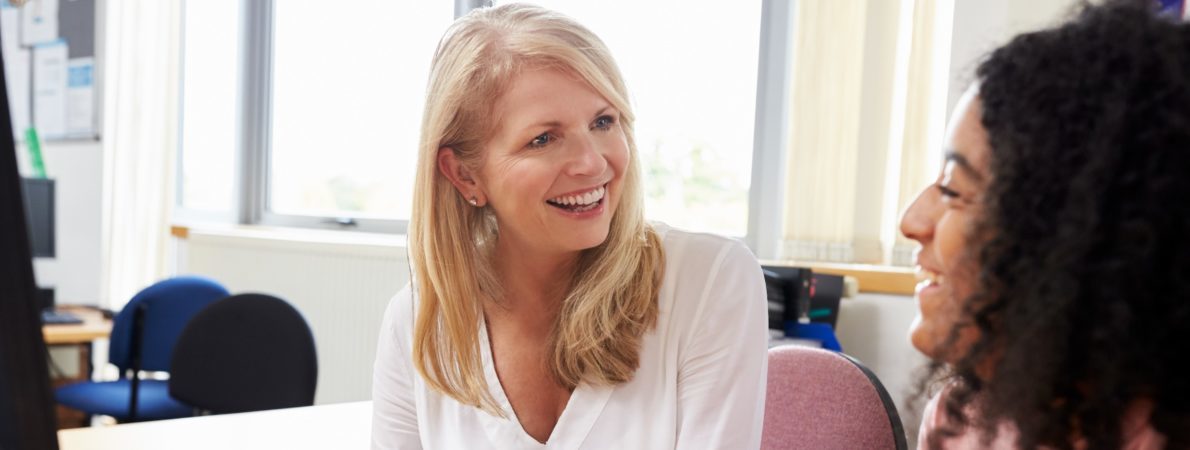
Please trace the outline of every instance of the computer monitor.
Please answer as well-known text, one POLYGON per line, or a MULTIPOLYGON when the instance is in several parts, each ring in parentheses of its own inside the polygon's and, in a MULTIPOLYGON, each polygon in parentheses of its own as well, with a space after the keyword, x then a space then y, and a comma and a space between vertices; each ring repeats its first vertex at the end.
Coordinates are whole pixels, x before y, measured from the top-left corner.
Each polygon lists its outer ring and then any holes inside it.
POLYGON ((20 179, 17 168, 16 155, 2 53, 0 53, 0 449, 44 450, 57 448, 54 402, 50 388, 46 349, 41 328, 40 309, 36 303, 34 275, 20 179))
POLYGON ((800 310, 808 310, 808 305, 803 304, 811 298, 812 271, 807 268, 772 266, 762 266, 767 290, 769 318, 769 330, 785 330, 788 322, 797 322, 800 310))
POLYGON ((766 283, 769 308, 769 329, 785 331, 791 323, 796 323, 803 314, 813 323, 825 323, 835 328, 838 318, 840 303, 844 288, 844 280, 842 276, 819 273, 814 273, 811 269, 806 268, 771 265, 762 266, 766 283))
POLYGON ((55 256, 55 185, 54 180, 34 178, 23 178, 21 183, 23 192, 27 224, 33 257, 46 257, 51 258, 55 256))

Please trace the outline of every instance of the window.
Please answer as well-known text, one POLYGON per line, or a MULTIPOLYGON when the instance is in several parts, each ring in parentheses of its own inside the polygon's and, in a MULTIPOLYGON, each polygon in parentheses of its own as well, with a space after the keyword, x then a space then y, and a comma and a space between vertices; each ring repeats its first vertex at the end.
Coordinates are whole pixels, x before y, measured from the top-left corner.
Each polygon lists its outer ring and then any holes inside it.
POLYGON ((275 215, 409 220, 413 181, 427 75, 437 40, 453 19, 452 2, 427 2, 414 9, 404 2, 380 1, 330 3, 311 0, 275 1, 273 43, 271 141, 267 210, 275 215))
MULTIPOLYGON (((949 2, 938 0, 806 0, 792 3, 781 0, 724 1, 537 0, 542 5, 574 17, 604 39, 624 74, 635 111, 648 217, 683 228, 746 238, 760 258, 876 263, 907 262, 912 245, 896 235, 897 214, 929 179, 940 140, 945 104, 951 18, 949 2)), ((180 206, 182 211, 221 211, 245 223, 403 232, 408 217, 428 67, 437 41, 454 16, 477 6, 480 0, 426 0, 414 9, 400 2, 365 0, 331 3, 308 0, 242 0, 238 2, 186 2, 180 206)))
POLYGON ((237 143, 236 100, 238 77, 239 40, 236 32, 239 22, 239 6, 234 2, 186 1, 184 5, 183 46, 182 64, 183 68, 182 109, 183 127, 181 135, 180 169, 178 200, 183 209, 196 212, 230 215, 235 197, 235 151, 237 143))
POLYGON ((306 0, 232 2, 184 2, 184 25, 182 134, 179 185, 180 218, 213 218, 248 223, 339 228, 347 224, 358 230, 401 231, 410 214, 414 165, 428 68, 438 39, 453 19, 453 3, 441 0, 413 9, 402 3, 376 0, 333 3, 306 0))

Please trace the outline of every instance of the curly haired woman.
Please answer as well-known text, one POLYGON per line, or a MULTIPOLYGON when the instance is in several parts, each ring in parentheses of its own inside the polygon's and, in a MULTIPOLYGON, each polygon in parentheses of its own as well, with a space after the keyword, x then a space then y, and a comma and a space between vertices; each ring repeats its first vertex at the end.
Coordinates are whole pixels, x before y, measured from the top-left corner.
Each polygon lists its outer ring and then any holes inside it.
POLYGON ((1085 6, 1077 18, 1057 28, 1019 36, 995 52, 979 67, 977 84, 956 109, 949 135, 946 163, 937 182, 921 194, 902 219, 902 233, 920 242, 918 299, 921 313, 911 329, 912 344, 935 361, 927 380, 943 377, 946 387, 926 407, 919 446, 923 448, 1012 448, 1109 449, 1190 448, 1190 376, 1185 369, 1190 350, 1190 26, 1160 17, 1148 1, 1111 1, 1099 6, 1085 6))

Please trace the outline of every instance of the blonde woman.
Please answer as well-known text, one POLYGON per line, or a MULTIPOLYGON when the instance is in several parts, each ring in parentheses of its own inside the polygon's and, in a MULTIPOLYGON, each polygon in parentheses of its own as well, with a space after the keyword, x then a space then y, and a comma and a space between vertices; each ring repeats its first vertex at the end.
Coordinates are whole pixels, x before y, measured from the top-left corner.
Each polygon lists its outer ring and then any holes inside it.
POLYGON ((765 388, 767 325, 764 283, 756 258, 738 242, 710 235, 688 233, 643 221, 641 182, 626 88, 605 45, 588 30, 565 16, 533 6, 510 5, 476 10, 449 27, 433 59, 424 118, 409 239, 413 280, 390 304, 384 318, 374 374, 373 449, 589 448, 593 449, 758 448, 765 388))

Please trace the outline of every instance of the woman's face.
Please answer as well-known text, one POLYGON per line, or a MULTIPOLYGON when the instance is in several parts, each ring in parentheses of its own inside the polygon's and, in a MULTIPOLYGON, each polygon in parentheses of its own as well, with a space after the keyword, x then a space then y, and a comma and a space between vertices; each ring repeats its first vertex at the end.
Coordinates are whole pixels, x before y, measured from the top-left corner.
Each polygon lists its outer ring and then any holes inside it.
POLYGON ((920 312, 911 326, 910 335, 912 344, 921 352, 934 359, 950 362, 959 358, 978 336, 977 330, 962 318, 962 303, 973 293, 976 280, 978 243, 972 240, 972 228, 982 211, 984 195, 990 176, 988 167, 990 150, 986 131, 981 123, 981 106, 973 88, 957 105, 946 138, 947 151, 945 164, 936 182, 921 192, 901 218, 901 231, 906 237, 918 241, 921 246, 917 255, 916 268, 919 282, 915 290, 920 312), (942 346, 955 326, 959 326, 959 335, 952 352, 945 352, 942 346))
POLYGON ((514 78, 494 107, 497 123, 495 133, 485 146, 478 178, 483 195, 497 217, 501 246, 511 246, 520 250, 549 254, 575 252, 597 246, 606 240, 612 217, 621 197, 623 177, 629 161, 628 143, 620 124, 620 112, 578 76, 552 69, 527 70, 514 78))

